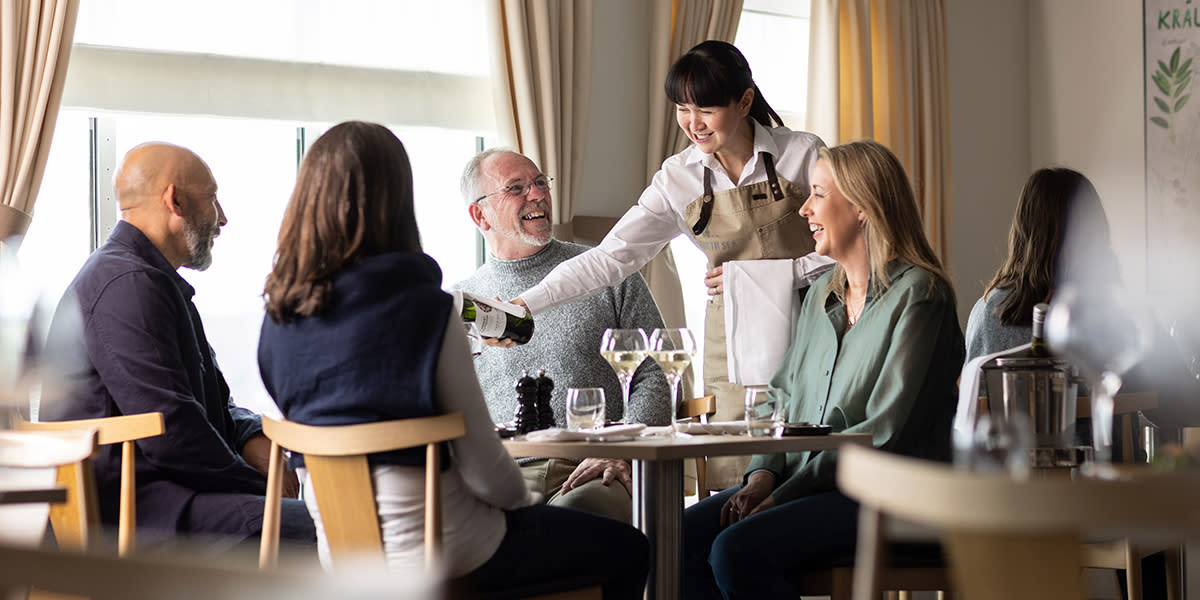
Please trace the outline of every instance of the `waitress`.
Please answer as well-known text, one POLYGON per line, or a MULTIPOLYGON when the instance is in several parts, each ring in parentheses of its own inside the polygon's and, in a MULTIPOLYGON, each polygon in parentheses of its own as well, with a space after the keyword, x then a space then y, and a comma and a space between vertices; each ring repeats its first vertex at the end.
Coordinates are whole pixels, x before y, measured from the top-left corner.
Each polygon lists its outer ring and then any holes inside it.
POLYGON ((665 94, 677 107, 677 121, 693 145, 666 159, 638 200, 595 248, 563 263, 514 301, 525 304, 534 315, 617 283, 646 264, 676 236, 687 234, 707 256, 709 269, 705 280, 711 296, 706 312, 704 365, 705 393, 718 396, 717 420, 740 418, 743 409, 742 388, 728 383, 722 294, 722 263, 732 260, 777 259, 794 260, 794 287, 802 291, 834 262, 813 252, 814 243, 797 211, 809 194, 809 172, 824 144, 816 135, 788 130, 755 85, 747 60, 734 45, 710 39, 692 48, 674 63, 665 79, 665 94))

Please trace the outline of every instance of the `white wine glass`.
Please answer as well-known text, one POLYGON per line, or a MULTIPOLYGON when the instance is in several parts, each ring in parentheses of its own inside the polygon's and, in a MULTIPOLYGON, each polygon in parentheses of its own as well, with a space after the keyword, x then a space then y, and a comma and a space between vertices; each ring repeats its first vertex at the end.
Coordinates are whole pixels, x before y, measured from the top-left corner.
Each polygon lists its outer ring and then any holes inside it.
POLYGON ((630 416, 630 390, 634 373, 647 356, 649 344, 646 334, 642 329, 618 329, 610 328, 605 330, 601 342, 600 354, 613 368, 622 387, 623 401, 622 423, 628 424, 633 422, 630 416))
POLYGON ((1147 305, 1135 298, 1131 292, 1116 285, 1083 287, 1076 285, 1068 285, 1056 293, 1046 318, 1045 328, 1046 338, 1051 350, 1069 361, 1078 368, 1090 387, 1092 430, 1094 453, 1093 474, 1103 477, 1111 474, 1114 397, 1122 385, 1122 377, 1145 356, 1151 344, 1151 325, 1147 305))
POLYGON ((675 416, 678 411, 678 388, 683 375, 690 364, 696 352, 696 341, 691 331, 686 328, 654 329, 649 341, 649 355, 655 360, 662 370, 670 388, 669 406, 670 410, 671 435, 677 435, 675 424, 675 416))

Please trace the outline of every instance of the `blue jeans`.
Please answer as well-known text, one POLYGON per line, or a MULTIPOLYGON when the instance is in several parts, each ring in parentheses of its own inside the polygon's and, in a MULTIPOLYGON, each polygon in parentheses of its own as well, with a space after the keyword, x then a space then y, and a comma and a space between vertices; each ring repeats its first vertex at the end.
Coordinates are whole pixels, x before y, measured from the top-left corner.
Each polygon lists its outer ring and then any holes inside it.
POLYGON ((789 572, 827 564, 830 557, 848 555, 853 552, 857 533, 858 503, 837 492, 821 493, 787 502, 724 528, 720 526, 720 507, 741 488, 736 486, 704 500, 686 510, 684 515, 683 578, 683 597, 688 600, 725 598, 729 600, 742 599, 795 598, 796 592, 786 578, 789 572))
POLYGON ((570 583, 572 588, 602 584, 604 599, 609 600, 642 599, 649 567, 650 544, 640 531, 622 522, 577 510, 540 505, 505 512, 507 531, 498 549, 488 561, 456 582, 471 590, 504 598, 503 590, 507 588, 529 588, 556 581, 570 583))

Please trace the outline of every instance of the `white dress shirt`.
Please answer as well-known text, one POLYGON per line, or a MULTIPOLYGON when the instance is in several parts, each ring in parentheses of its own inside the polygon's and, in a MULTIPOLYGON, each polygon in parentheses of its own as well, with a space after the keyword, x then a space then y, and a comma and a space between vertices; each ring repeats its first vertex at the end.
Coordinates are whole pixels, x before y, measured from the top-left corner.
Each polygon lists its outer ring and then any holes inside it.
MULTIPOLYGON (((695 239, 684 217, 685 208, 703 194, 704 167, 713 170, 712 189, 716 192, 765 181, 768 177, 759 153, 766 152, 774 157, 778 176, 806 190, 809 186, 809 172, 818 157, 818 149, 825 144, 816 136, 805 132, 795 132, 783 127, 767 128, 753 121, 754 129, 754 152, 745 166, 738 181, 733 181, 714 155, 704 153, 694 146, 666 159, 635 205, 628 210, 597 247, 558 266, 539 283, 520 295, 533 314, 561 305, 619 282, 654 258, 663 247, 678 235, 685 234, 695 239)), ((830 259, 813 253, 793 260, 794 288, 805 287, 832 263, 830 259)))

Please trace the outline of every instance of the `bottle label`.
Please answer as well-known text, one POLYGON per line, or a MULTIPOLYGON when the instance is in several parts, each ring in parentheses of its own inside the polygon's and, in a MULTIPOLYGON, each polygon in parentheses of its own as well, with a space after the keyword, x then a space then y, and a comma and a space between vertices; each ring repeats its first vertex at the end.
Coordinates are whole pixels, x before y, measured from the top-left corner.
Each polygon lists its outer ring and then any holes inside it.
POLYGON ((482 336, 496 338, 500 337, 504 334, 506 326, 506 313, 500 310, 495 309, 488 304, 476 301, 476 312, 475 323, 482 336))

